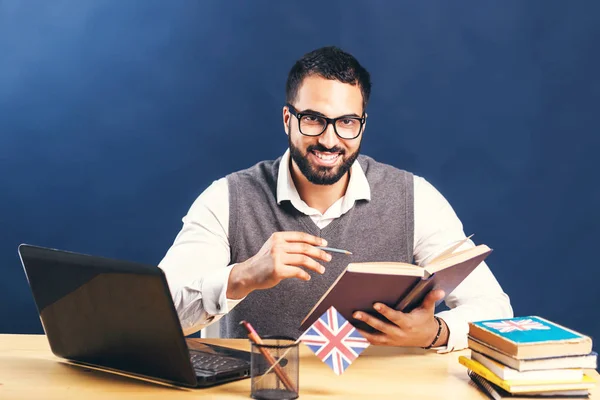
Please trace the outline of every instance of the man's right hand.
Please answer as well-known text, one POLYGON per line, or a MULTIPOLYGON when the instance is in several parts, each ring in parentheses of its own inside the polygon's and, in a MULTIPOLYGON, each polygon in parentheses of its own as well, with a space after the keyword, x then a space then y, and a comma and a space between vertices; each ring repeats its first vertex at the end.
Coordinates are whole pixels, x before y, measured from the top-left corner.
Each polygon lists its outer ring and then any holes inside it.
POLYGON ((235 265, 230 273, 226 295, 228 299, 241 299, 254 290, 267 289, 275 286, 284 279, 297 278, 306 281, 310 280, 310 276, 304 269, 311 270, 321 274, 326 270, 316 259, 327 262, 331 260, 331 255, 315 246, 326 246, 327 242, 323 239, 303 232, 275 232, 264 244, 257 254, 246 261, 235 265))

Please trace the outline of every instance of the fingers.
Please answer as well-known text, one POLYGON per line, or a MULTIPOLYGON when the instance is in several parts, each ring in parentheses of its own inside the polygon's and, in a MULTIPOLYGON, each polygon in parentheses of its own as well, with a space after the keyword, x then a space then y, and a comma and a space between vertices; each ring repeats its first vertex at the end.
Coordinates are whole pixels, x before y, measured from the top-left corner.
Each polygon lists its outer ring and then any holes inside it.
POLYGON ((410 326, 409 318, 406 313, 401 312, 389 307, 384 304, 380 303, 374 304, 374 309, 377 311, 389 320, 401 328, 405 329, 410 326))
POLYGON ((294 243, 288 243, 284 245, 284 250, 289 253, 303 254, 310 257, 322 260, 328 262, 331 260, 332 256, 328 253, 311 245, 304 243, 292 242, 294 243))
POLYGON ((304 232, 292 231, 287 231, 283 232, 277 232, 272 235, 274 241, 299 242, 303 242, 315 246, 326 246, 327 242, 325 239, 315 236, 309 234, 304 232))
POLYGON ((310 275, 305 269, 321 274, 325 273, 325 267, 316 260, 328 262, 332 259, 332 255, 314 246, 326 246, 328 242, 324 239, 304 232, 295 231, 273 232, 269 241, 265 243, 265 251, 269 253, 274 263, 274 275, 276 279, 297 278, 306 281, 310 280, 310 275))
POLYGON ((435 307, 436 302, 444 298, 445 294, 443 290, 437 289, 429 292, 424 299, 420 307, 420 308, 433 311, 435 307))
POLYGON ((285 265, 281 267, 279 274, 279 278, 282 279, 297 278, 304 281, 309 281, 311 278, 310 274, 309 274, 301 268, 293 266, 285 265))
POLYGON ((356 319, 364 322, 380 332, 389 335, 394 334, 398 327, 394 325, 385 322, 364 312, 355 312, 353 315, 356 319))
POLYGON ((389 344, 389 337, 383 334, 379 333, 370 333, 363 330, 357 328, 356 330, 371 344, 374 345, 384 345, 389 344))
POLYGON ((325 269, 326 268, 310 257, 302 254, 285 254, 281 260, 282 264, 289 266, 294 266, 298 267, 300 266, 321 274, 324 273, 325 269))

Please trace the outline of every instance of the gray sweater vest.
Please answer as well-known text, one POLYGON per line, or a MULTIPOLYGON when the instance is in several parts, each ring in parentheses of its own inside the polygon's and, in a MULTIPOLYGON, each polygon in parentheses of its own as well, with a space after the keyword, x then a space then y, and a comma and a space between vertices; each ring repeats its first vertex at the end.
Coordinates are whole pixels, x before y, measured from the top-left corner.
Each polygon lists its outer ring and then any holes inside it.
POLYGON ((277 204, 276 193, 278 172, 281 159, 261 162, 250 168, 228 175, 230 216, 229 229, 229 240, 231 248, 231 263, 243 262, 257 253, 264 243, 276 231, 303 231, 326 239, 330 247, 343 248, 354 253, 350 256, 333 253, 331 262, 322 262, 327 271, 322 275, 309 271, 312 280, 287 279, 271 289, 252 292, 220 321, 221 338, 247 338, 247 332, 238 323, 243 319, 249 321, 260 335, 283 335, 296 338, 302 333, 299 329, 300 323, 333 282, 350 262, 380 261, 413 262, 414 219, 413 178, 412 174, 378 162, 369 157, 360 155, 358 160, 364 171, 371 189, 371 201, 357 201, 352 209, 322 229, 318 228, 308 216, 298 211, 287 201, 277 204))

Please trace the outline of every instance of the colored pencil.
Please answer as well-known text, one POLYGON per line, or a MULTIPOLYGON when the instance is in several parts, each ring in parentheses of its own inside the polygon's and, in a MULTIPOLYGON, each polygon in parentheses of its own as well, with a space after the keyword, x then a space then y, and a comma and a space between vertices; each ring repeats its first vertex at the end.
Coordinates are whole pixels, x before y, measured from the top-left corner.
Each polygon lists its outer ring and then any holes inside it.
MULTIPOLYGON (((293 383, 285 372, 268 351, 265 347, 257 346, 259 350, 270 364, 270 365, 274 367, 275 372, 281 381, 283 382, 287 389, 295 393, 297 393, 293 383)), ((264 344, 262 340, 251 324, 244 320, 239 323, 244 326, 248 332, 248 337, 256 344, 260 345, 264 344)))

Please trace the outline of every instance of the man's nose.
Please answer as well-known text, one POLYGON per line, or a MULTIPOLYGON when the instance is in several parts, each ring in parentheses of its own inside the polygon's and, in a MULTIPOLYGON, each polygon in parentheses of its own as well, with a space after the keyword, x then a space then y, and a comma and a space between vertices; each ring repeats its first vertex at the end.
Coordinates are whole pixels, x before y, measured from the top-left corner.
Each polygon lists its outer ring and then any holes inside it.
POLYGON ((339 143, 339 139, 335 132, 333 124, 328 124, 327 128, 326 129, 319 137, 318 142, 323 146, 329 149, 334 147, 339 143))

